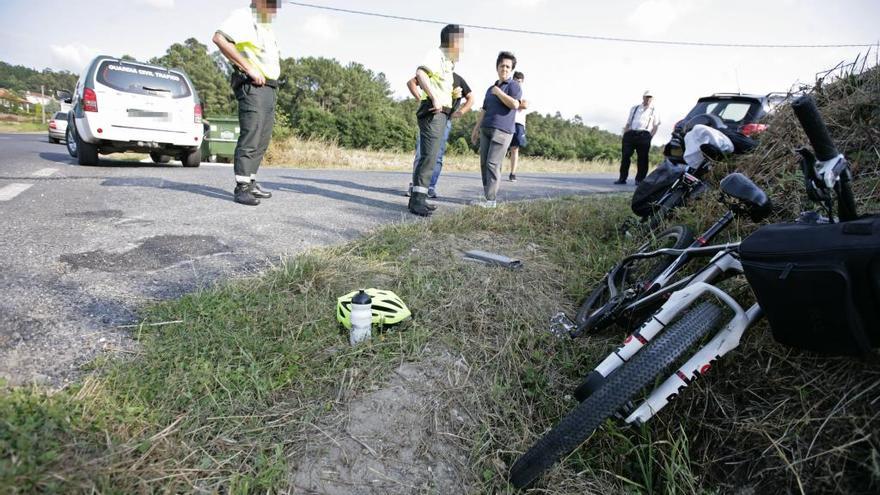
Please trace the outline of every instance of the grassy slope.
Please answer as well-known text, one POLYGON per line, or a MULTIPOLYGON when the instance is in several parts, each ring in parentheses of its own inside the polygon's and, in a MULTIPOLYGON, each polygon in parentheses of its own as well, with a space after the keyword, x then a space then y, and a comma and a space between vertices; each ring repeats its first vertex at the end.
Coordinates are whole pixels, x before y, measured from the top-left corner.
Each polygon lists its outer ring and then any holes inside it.
MULTIPOLYGON (((326 412, 344 407, 345 397, 338 397, 338 376, 356 370, 368 378, 355 383, 355 396, 381 384, 398 363, 425 359, 426 346, 445 348, 471 365, 468 381, 449 393, 472 418, 458 433, 474 467, 466 476, 477 493, 507 492, 503 474, 516 455, 574 405, 568 394, 585 372, 623 336, 622 329, 578 342, 558 342, 544 331, 548 315, 571 306, 627 246, 612 233, 626 214, 624 198, 604 197, 506 205, 495 211, 469 209, 421 223, 388 227, 352 244, 299 256, 260 278, 236 282, 151 309, 138 333, 143 351, 128 359, 95 363, 96 373, 75 387, 51 395, 38 389, 7 390, 0 398, 0 485, 21 493, 42 490, 60 492, 100 490, 119 493, 229 489, 230 494, 278 489, 304 447, 308 425, 326 412), (408 302, 417 319, 365 348, 350 349, 332 316, 335 297, 361 285, 392 288, 408 302), (493 269, 459 261, 459 248, 503 252, 526 260, 522 272, 493 269)), ((870 400, 876 397, 880 365, 804 356, 774 345, 762 324, 748 333, 743 347, 649 426, 636 431, 611 423, 546 478, 547 493, 613 493, 651 490, 676 493, 728 491, 731 486, 754 485, 762 492, 805 489, 813 492, 878 486, 876 423, 870 400)))

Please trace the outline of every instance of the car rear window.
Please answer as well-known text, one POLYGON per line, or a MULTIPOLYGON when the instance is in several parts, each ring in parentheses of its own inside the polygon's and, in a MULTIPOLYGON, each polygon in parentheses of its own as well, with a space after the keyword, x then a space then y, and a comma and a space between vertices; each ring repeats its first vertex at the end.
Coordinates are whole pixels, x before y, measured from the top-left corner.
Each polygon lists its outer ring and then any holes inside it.
POLYGON ((728 125, 735 124, 741 124, 752 115, 757 113, 760 103, 738 100, 722 100, 718 101, 707 101, 699 102, 695 108, 688 114, 688 119, 698 115, 707 113, 717 115, 728 125))
POLYGON ((173 98, 182 98, 190 96, 192 93, 186 80, 180 73, 173 71, 167 71, 162 69, 109 60, 103 62, 99 67, 97 74, 97 82, 123 92, 156 96, 169 96, 173 98))
POLYGON ((53 116, 54 120, 67 120, 68 114, 65 112, 58 112, 53 116))

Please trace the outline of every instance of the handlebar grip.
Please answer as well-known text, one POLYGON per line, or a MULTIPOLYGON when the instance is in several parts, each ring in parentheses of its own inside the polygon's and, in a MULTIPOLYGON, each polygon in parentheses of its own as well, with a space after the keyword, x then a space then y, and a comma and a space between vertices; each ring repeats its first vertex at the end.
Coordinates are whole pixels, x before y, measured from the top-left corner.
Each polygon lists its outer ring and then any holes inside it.
POLYGON ((810 95, 805 95, 796 99, 792 104, 792 108, 807 136, 819 160, 824 161, 830 160, 840 155, 829 134, 826 126, 817 108, 813 99, 810 95))

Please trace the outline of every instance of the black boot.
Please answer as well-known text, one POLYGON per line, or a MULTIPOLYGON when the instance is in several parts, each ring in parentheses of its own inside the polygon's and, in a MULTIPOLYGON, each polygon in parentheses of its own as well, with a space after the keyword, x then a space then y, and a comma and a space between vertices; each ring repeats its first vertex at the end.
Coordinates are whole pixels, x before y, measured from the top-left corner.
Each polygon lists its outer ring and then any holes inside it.
POLYGON ((411 213, 419 216, 428 217, 432 215, 432 211, 426 203, 426 193, 421 193, 413 192, 409 202, 408 208, 411 213))
POLYGON ((251 183, 237 183, 234 193, 234 201, 237 203, 250 206, 255 206, 260 204, 260 201, 254 195, 251 190, 251 183))
POLYGON ((256 181, 252 180, 250 184, 250 188, 251 192, 255 198, 262 199, 267 199, 272 197, 272 193, 267 191, 262 190, 256 181))

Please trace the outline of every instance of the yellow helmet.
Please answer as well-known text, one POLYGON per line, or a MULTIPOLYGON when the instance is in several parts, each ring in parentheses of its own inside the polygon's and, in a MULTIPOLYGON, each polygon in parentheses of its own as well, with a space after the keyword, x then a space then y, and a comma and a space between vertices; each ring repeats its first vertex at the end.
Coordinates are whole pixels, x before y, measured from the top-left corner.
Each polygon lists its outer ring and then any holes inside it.
MULTIPOLYGON (((381 327, 395 325, 410 317, 411 313, 401 298, 391 291, 371 288, 364 291, 371 297, 372 324, 381 327)), ((337 320, 347 329, 351 329, 351 300, 359 291, 354 291, 338 298, 337 303, 337 320)))

